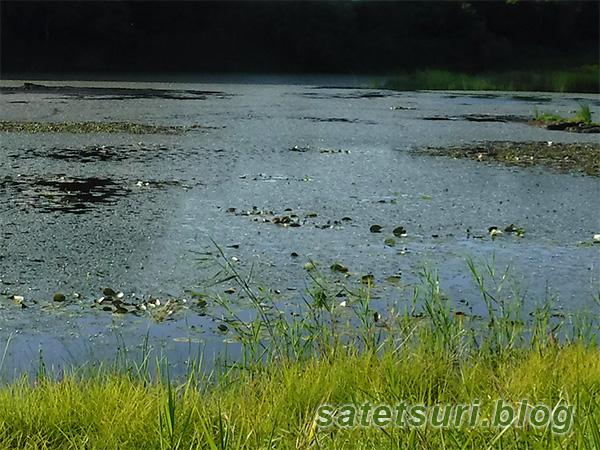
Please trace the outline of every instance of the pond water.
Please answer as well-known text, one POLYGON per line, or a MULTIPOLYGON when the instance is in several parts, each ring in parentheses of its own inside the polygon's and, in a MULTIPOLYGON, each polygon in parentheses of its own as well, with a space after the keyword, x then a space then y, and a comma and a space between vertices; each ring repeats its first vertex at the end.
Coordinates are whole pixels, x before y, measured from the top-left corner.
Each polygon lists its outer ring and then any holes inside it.
POLYGON ((585 101, 598 117, 600 105, 597 95, 530 93, 404 92, 362 89, 370 80, 330 77, 265 78, 236 76, 221 79, 217 76, 168 82, 35 81, 51 88, 22 89, 23 81, 2 80, 0 119, 48 122, 124 122, 185 128, 181 134, 73 133, 0 133, 0 340, 10 343, 4 368, 26 368, 35 362, 42 347, 46 363, 56 366, 115 356, 117 347, 139 347, 146 336, 162 345, 172 361, 185 361, 191 346, 201 341, 209 355, 221 352, 227 335, 218 331, 218 309, 187 307, 196 303, 189 291, 238 297, 227 282, 212 286, 225 259, 269 291, 282 306, 294 308, 314 283, 305 266, 312 262, 325 278, 359 288, 362 275, 372 273, 374 308, 409 305, 424 266, 438 271, 440 286, 455 308, 483 315, 487 310, 465 260, 470 257, 481 267, 493 261, 499 274, 509 267, 509 280, 503 292, 511 299, 510 287, 521 293, 527 313, 551 297, 555 312, 596 311, 600 278, 598 245, 589 245, 600 230, 600 185, 597 178, 553 172, 540 167, 518 168, 422 154, 414 150, 482 141, 598 142, 598 136, 540 129, 515 120, 532 117, 534 109, 569 116, 585 101), (186 299, 187 303, 159 324, 144 312, 119 314, 96 303, 105 287, 124 292, 123 301, 186 299), (526 231, 523 237, 505 232, 491 239, 489 227, 505 228, 512 224, 526 231), (329 270, 335 262, 348 268, 347 275, 329 270), (394 237, 393 230, 402 225, 407 236, 394 237), (53 301, 55 293, 65 294, 66 302, 53 301), (369 229, 375 224, 382 227, 378 234, 369 229), (221 258, 215 244, 222 248, 226 258, 221 258))

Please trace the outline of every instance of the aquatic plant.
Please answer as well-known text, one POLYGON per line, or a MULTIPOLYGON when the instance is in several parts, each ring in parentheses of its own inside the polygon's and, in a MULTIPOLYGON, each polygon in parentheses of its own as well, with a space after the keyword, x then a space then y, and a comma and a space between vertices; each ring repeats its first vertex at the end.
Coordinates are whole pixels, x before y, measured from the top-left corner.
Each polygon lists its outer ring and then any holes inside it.
POLYGON ((21 121, 0 121, 0 131, 9 132, 42 133, 117 133, 140 134, 178 134, 184 131, 182 127, 147 125, 124 122, 43 122, 21 121))

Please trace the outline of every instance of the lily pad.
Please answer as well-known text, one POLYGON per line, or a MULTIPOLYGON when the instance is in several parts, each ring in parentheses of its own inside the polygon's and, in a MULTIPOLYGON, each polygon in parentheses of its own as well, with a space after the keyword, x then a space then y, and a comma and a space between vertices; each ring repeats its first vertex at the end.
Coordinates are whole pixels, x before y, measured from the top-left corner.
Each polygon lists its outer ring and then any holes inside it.
MULTIPOLYGON (((158 323, 160 323, 171 316, 180 309, 183 308, 179 300, 173 299, 168 299, 166 303, 159 309, 157 311, 154 315, 154 320, 158 323)), ((159 301, 156 299, 156 306, 160 305, 159 301)), ((117 303, 117 307, 119 306, 117 303)))
POLYGON ((304 265, 304 269, 308 271, 313 270, 316 268, 315 264, 311 261, 304 265))
POLYGON ((390 247, 394 247, 396 244, 395 238, 389 237, 384 240, 385 245, 389 246, 390 247))
POLYGON ((108 287, 107 287, 103 289, 103 295, 107 297, 116 297, 117 293, 112 289, 108 287))
POLYGON ((120 314, 124 314, 128 312, 128 310, 119 303, 121 302, 114 302, 115 310, 116 313, 120 314))
POLYGON ((494 240, 495 240, 498 235, 502 234, 502 231, 496 228, 490 230, 490 235, 493 241, 494 240))
POLYGON ((207 301, 204 299, 198 299, 196 305, 201 308, 205 308, 207 305, 207 301))
POLYGON ((331 270, 341 272, 343 273, 348 272, 348 268, 341 265, 337 263, 335 263, 331 267, 330 266, 331 270))
POLYGON ((370 232, 375 233, 380 233, 383 227, 377 224, 375 224, 370 227, 370 232))
POLYGON ((399 275, 396 275, 385 278, 385 280, 386 282, 392 284, 398 284, 401 280, 401 276, 399 275))
POLYGON ((361 277, 361 281, 362 283, 368 285, 366 286, 371 286, 374 282, 374 275, 372 274, 368 274, 361 277))
MULTIPOLYGON (((517 227, 513 224, 511 224, 503 230, 505 231, 504 232, 517 234, 516 235, 519 237, 523 237, 526 231, 522 228, 517 227)), ((490 229, 490 233, 493 233, 494 231, 490 229)))
POLYGON ((408 234, 407 233, 404 227, 400 226, 397 226, 393 231, 394 236, 399 237, 404 237, 408 234))
POLYGON ((66 299, 65 295, 61 293, 58 293, 54 295, 53 300, 56 302, 64 302, 66 299))

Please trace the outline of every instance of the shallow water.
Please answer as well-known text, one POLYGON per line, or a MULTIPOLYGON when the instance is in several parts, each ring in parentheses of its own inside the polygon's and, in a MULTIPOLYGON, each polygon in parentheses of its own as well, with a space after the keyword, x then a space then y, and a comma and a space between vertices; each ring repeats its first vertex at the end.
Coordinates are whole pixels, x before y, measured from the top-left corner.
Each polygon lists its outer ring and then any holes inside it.
MULTIPOLYGON (((599 179, 536 168, 526 169, 416 154, 414 149, 489 140, 575 142, 598 142, 597 136, 539 129, 503 118, 530 118, 536 105, 540 111, 570 116, 584 100, 599 117, 598 96, 581 94, 426 92, 395 92, 361 89, 358 80, 329 78, 238 78, 220 83, 205 79, 174 83, 35 81, 57 89, 2 89, 1 120, 129 122, 190 128, 178 135, 0 133, 0 335, 4 341, 13 336, 5 367, 23 367, 36 359, 41 344, 47 362, 58 365, 114 355, 118 345, 138 346, 145 334, 164 345, 172 360, 184 360, 191 344, 173 340, 186 337, 206 344, 209 354, 220 352, 225 335, 215 331, 217 322, 195 310, 179 311, 161 324, 144 315, 116 314, 89 307, 106 286, 125 292, 125 297, 188 298, 187 290, 221 292, 229 286, 208 287, 217 271, 217 242, 243 274, 253 270, 254 280, 279 293, 273 296, 284 305, 298 305, 311 280, 304 266, 310 260, 331 280, 339 279, 359 287, 361 274, 374 273, 374 306, 384 311, 392 304, 408 305, 424 265, 438 270, 441 287, 456 308, 482 315, 486 310, 466 263, 466 257, 494 261, 499 273, 509 265, 511 285, 524 297, 527 312, 551 297, 556 313, 598 309, 593 296, 600 284, 598 245, 587 245, 600 230, 599 179), (487 228, 512 224, 526 230, 523 239, 505 232, 492 241, 487 228), (408 231, 392 248, 384 242, 399 225, 408 231), (295 227, 274 225, 273 218, 294 215, 295 227), (334 262, 349 268, 349 278, 328 269, 334 262), (402 273, 400 287, 386 282, 384 278, 402 273), (62 304, 51 300, 58 291, 70 299, 62 304), (26 310, 10 296, 22 295, 26 310), (372 224, 383 226, 381 233, 369 232, 372 224), (468 120, 485 115, 485 121, 468 120)), ((4 80, 2 86, 23 86, 22 82, 4 80)))

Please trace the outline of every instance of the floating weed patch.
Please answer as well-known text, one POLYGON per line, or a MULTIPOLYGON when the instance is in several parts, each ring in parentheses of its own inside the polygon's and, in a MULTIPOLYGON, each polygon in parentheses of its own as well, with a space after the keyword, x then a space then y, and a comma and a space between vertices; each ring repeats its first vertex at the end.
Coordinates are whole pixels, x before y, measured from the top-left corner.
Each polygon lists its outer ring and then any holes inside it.
POLYGON ((267 209, 261 209, 255 206, 251 209, 245 209, 239 210, 233 206, 227 209, 227 213, 237 216, 246 217, 255 222, 274 225, 285 228, 310 227, 320 229, 331 229, 340 230, 344 228, 344 225, 352 221, 351 217, 344 217, 340 219, 325 219, 320 215, 312 211, 305 212, 288 208, 279 212, 267 209))
POLYGON ((109 288, 105 288, 101 295, 89 298, 76 292, 59 292, 48 298, 24 296, 5 289, 0 294, 0 298, 4 297, 14 302, 13 307, 24 309, 29 308, 56 315, 68 316, 72 314, 79 315, 84 310, 92 311, 101 315, 113 315, 125 320, 135 321, 143 318, 152 320, 156 323, 162 323, 168 320, 181 318, 186 313, 196 314, 205 317, 207 302, 202 294, 190 292, 188 298, 175 298, 155 297, 151 295, 139 296, 133 293, 116 292, 109 288))
POLYGON ((182 127, 147 125, 125 122, 40 122, 18 121, 0 121, 0 131, 9 132, 40 133, 109 133, 146 134, 179 134, 186 130, 182 127))
POLYGON ((456 158, 467 158, 482 162, 497 162, 513 166, 527 167, 539 164, 563 172, 579 172, 591 176, 598 176, 600 172, 600 144, 594 143, 556 143, 549 141, 523 143, 515 142, 491 141, 473 144, 467 144, 448 148, 440 147, 430 147, 422 151, 429 154, 439 156, 450 156, 456 158))

